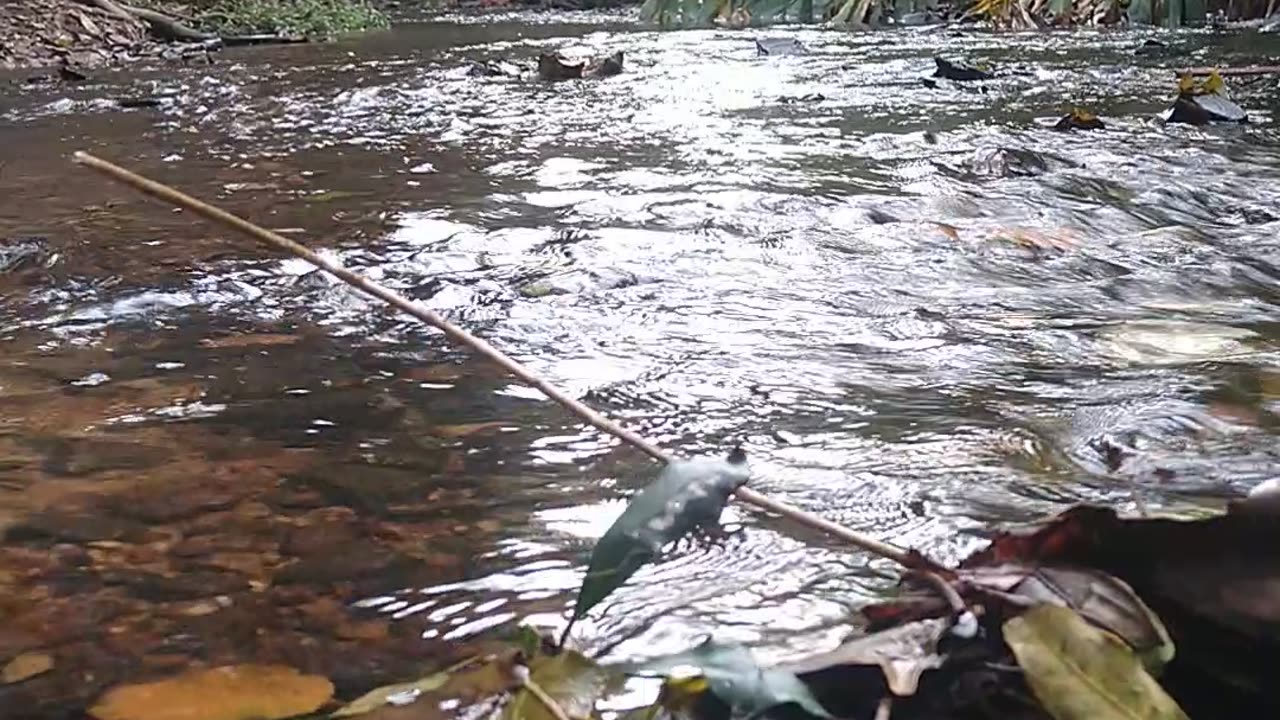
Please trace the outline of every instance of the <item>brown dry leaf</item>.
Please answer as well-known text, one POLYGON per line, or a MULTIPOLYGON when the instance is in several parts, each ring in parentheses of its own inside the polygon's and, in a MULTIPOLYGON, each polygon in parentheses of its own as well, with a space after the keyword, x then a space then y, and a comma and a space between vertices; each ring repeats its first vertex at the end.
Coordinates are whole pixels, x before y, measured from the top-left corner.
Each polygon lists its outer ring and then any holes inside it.
POLYGON ((294 344, 302 340, 301 336, 296 335, 263 333, 265 334, 253 334, 237 335, 214 338, 206 338, 201 341, 201 345, 208 348, 238 348, 258 346, 274 346, 294 344))
POLYGON ((955 241, 960 241, 959 229, 955 226, 940 222, 932 222, 945 235, 955 241))
POLYGON ((14 658, 0 670, 0 683, 7 684, 17 683, 49 671, 54 667, 54 660, 50 655, 42 653, 24 653, 14 658))
POLYGON ((431 429, 431 433, 440 437, 452 439, 462 438, 488 430, 502 427, 506 424, 498 420, 489 422, 469 423, 453 425, 435 426, 431 429))
POLYGON ((157 682, 117 686, 108 691, 88 712, 100 720, 188 720, 195 717, 205 720, 277 720, 316 711, 332 697, 333 685, 328 679, 315 675, 304 675, 290 667, 265 665, 237 665, 190 672, 157 682))
POLYGON ((460 366, 450 363, 411 368, 405 375, 406 379, 425 382, 448 382, 462 378, 464 374, 459 367, 460 366))
POLYGON ((1033 230, 1017 229, 1012 229, 1003 234, 997 235, 998 239, 1003 239, 1025 248, 1047 250, 1066 251, 1078 245, 1078 241, 1065 230, 1054 234, 1045 233, 1033 230))

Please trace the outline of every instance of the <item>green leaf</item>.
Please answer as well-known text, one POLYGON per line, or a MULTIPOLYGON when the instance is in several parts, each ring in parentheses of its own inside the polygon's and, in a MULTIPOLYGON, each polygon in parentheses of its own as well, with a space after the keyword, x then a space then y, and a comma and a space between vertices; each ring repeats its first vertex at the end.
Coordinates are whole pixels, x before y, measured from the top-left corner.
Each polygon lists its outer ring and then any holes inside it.
POLYGON ((1104 718, 1122 720, 1189 720, 1176 703, 1143 668, 1141 663, 1125 643, 1114 635, 1095 628, 1071 609, 1045 603, 1037 606, 1003 624, 1004 637, 1025 673, 1027 682, 1042 705, 1057 720, 1097 720, 1104 718))
POLYGON ((444 686, 449 678, 449 672, 439 672, 416 681, 387 685, 370 691, 331 714, 332 718, 350 717, 367 713, 382 707, 399 698, 410 699, 418 695, 435 691, 444 686))
POLYGON ((575 606, 571 622, 563 634, 566 638, 573 621, 579 619, 622 584, 642 566, 656 556, 663 546, 680 538, 695 528, 715 526, 730 495, 747 480, 749 474, 745 458, 738 450, 728 460, 701 458, 670 461, 657 479, 638 494, 594 547, 575 606))
POLYGON ((710 692, 730 707, 733 717, 753 718, 779 705, 794 704, 813 716, 828 719, 832 717, 815 698, 806 685, 790 672, 775 668, 764 669, 758 665, 749 650, 737 644, 719 644, 709 638, 700 645, 686 652, 641 663, 621 666, 622 671, 632 675, 665 677, 678 668, 694 667, 699 669, 709 684, 710 692))
POLYGON ((469 703, 504 692, 513 687, 517 681, 513 672, 516 655, 514 650, 495 656, 471 658, 416 681, 394 684, 374 689, 328 716, 332 718, 342 718, 374 713, 389 706, 394 710, 401 706, 410 705, 435 708, 441 700, 448 699, 469 703))
MULTIPOLYGON (((606 694, 620 688, 622 678, 611 670, 572 650, 566 650, 554 656, 540 655, 529 664, 530 679, 542 688, 570 718, 592 718, 596 702, 606 694)), ((542 703, 523 687, 503 710, 502 720, 556 720, 542 703)))

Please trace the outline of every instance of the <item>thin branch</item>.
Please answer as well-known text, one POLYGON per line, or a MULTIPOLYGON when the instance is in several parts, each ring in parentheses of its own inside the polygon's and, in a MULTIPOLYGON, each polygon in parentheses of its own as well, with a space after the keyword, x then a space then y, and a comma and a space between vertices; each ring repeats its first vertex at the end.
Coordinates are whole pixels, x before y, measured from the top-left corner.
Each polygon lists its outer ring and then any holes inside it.
POLYGON ((1230 67, 1194 67, 1174 70, 1177 75, 1188 74, 1195 76, 1206 76, 1216 71, 1222 77, 1280 74, 1280 65, 1254 65, 1252 66, 1230 67))
POLYGON ((549 695, 526 673, 522 679, 523 687, 538 700, 553 717, 557 720, 572 720, 559 704, 549 695))
MULTIPOLYGON (((128 185, 145 194, 183 208, 212 221, 231 227, 265 244, 285 251, 302 259, 366 294, 376 298, 442 331, 452 339, 474 350, 593 426, 641 450, 657 460, 669 462, 672 456, 647 440, 568 395, 530 371, 484 340, 451 323, 431 310, 365 277, 321 256, 301 244, 258 226, 218 208, 82 151, 74 153, 74 160, 118 182, 128 185)), ((889 559, 909 568, 920 565, 919 559, 900 548, 862 535, 853 530, 798 508, 768 497, 744 486, 734 492, 740 500, 847 542, 873 554, 889 559)))
POLYGON ((937 573, 926 571, 917 571, 912 574, 921 578, 941 595, 953 612, 959 614, 969 609, 959 594, 949 582, 937 573))
POLYGON ((893 699, 892 696, 885 696, 880 701, 877 707, 876 713, 874 717, 877 720, 890 720, 893 699))

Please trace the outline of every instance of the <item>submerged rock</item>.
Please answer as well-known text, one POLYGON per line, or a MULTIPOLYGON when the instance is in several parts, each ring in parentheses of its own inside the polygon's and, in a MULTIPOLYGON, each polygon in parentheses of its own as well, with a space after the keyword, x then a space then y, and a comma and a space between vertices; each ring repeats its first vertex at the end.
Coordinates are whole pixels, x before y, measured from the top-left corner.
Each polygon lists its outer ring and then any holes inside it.
POLYGON ((574 64, 568 62, 557 53, 543 53, 539 56, 537 72, 539 80, 553 82, 590 77, 603 78, 621 74, 623 69, 623 51, 618 51, 606 57, 589 61, 584 61, 574 64))
POLYGON ((1071 113, 1064 116, 1054 124, 1053 129, 1060 131, 1079 130, 1092 130, 1105 129, 1106 125, 1094 113, 1079 109, 1073 109, 1071 113))
POLYGON ((52 258, 46 238, 37 237, 16 237, 8 240, 0 240, 0 274, 11 272, 24 268, 29 268, 44 264, 48 264, 52 258))
POLYGON ((1018 148, 984 147, 976 150, 970 160, 969 164, 972 171, 979 175, 1002 177, 1034 176, 1045 173, 1050 169, 1047 157, 1033 151, 1018 148))
POLYGON ((584 71, 584 76, 597 77, 608 77, 621 74, 623 69, 623 51, 618 51, 609 56, 588 64, 587 68, 584 71))
POLYGON ((933 76, 962 82, 992 79, 992 74, 979 69, 957 65, 939 57, 934 57, 936 66, 933 76))
POLYGON ((770 55, 791 55, 806 54, 810 51, 799 40, 792 38, 756 38, 755 43, 757 54, 761 56, 770 55))
POLYGON ((568 63, 556 53, 540 53, 537 70, 539 79, 544 81, 553 82, 571 79, 577 79, 583 77, 583 73, 586 63, 572 64, 568 63))

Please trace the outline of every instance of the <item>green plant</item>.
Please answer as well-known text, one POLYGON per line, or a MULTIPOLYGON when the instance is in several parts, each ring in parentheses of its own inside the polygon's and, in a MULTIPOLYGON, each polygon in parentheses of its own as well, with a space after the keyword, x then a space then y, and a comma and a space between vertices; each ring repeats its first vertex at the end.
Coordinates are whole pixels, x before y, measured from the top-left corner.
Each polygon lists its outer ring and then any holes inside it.
POLYGON ((387 27, 390 23, 384 14, 363 0, 219 0, 209 6, 198 18, 204 27, 221 34, 278 33, 313 37, 333 35, 387 27))

